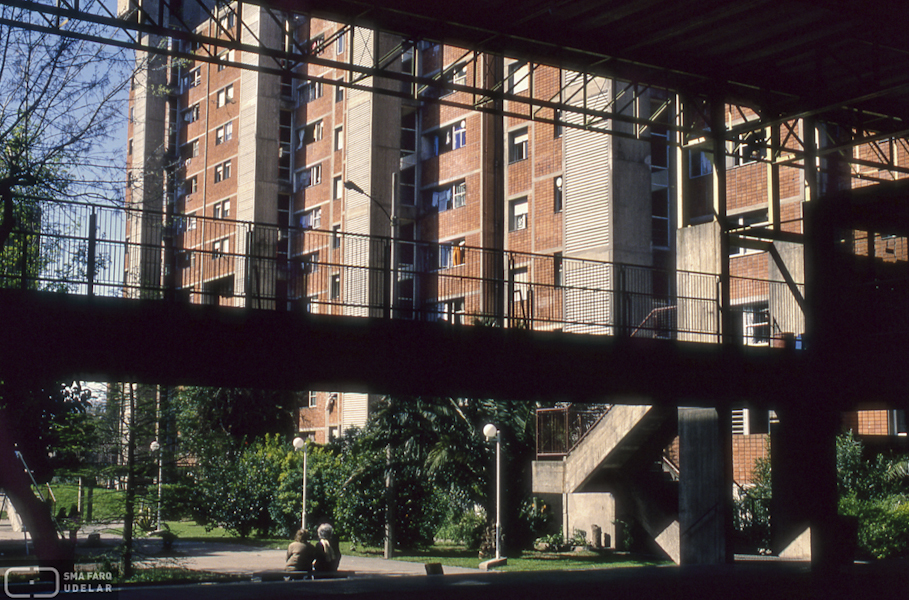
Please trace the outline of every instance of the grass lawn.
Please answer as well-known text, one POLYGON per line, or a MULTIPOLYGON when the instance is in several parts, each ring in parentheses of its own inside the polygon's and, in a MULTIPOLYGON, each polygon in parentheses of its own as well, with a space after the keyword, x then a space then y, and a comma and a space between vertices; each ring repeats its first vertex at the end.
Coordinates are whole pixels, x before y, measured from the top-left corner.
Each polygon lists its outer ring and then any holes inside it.
MULTIPOLYGON (((669 564, 668 561, 646 556, 600 551, 565 552, 561 553, 526 551, 517 556, 508 556, 508 565, 495 569, 499 571, 522 571, 609 568, 669 564)), ((186 540, 241 544, 280 549, 285 549, 290 540, 281 538, 263 537, 242 538, 231 534, 219 527, 207 532, 203 526, 190 521, 168 522, 169 529, 178 535, 178 539, 186 540)), ((477 568, 480 562, 476 550, 469 550, 462 546, 446 544, 437 544, 424 549, 397 551, 396 560, 424 563, 436 562, 446 566, 477 568)), ((358 546, 353 548, 349 542, 341 541, 341 555, 372 557, 382 557, 383 549, 358 546)))
MULTIPOLYGON (((92 522, 122 522, 124 511, 124 492, 120 490, 112 490, 101 488, 94 488, 92 502, 92 522)), ((54 508, 55 515, 63 508, 68 514, 71 507, 77 505, 78 484, 68 484, 52 483, 51 487, 56 501, 54 508)), ((85 506, 82 511, 85 512, 85 506)))
MULTIPOLYGON (((657 558, 605 551, 553 552, 539 552, 530 550, 508 557, 507 565, 496 568, 496 571, 524 571, 609 568, 669 564, 669 562, 657 558)), ((416 550, 402 550, 396 553, 395 560, 426 563, 435 562, 447 566, 477 568, 481 561, 476 550, 468 550, 464 546, 436 544, 428 548, 416 550)), ((357 547, 354 551, 348 543, 341 543, 342 554, 361 556, 382 557, 382 549, 357 547)))

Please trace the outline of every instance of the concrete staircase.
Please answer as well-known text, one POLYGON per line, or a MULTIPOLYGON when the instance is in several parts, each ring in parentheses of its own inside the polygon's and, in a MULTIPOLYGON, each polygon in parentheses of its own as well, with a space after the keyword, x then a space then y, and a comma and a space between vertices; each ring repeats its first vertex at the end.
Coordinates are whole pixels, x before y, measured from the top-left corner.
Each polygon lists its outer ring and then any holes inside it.
POLYGON ((660 461, 662 449, 671 442, 677 431, 677 409, 635 405, 615 405, 571 452, 562 461, 535 461, 533 467, 533 492, 567 495, 597 493, 611 494, 624 512, 633 515, 666 554, 675 562, 679 561, 678 489, 676 481, 668 481, 664 473, 653 468, 660 461))

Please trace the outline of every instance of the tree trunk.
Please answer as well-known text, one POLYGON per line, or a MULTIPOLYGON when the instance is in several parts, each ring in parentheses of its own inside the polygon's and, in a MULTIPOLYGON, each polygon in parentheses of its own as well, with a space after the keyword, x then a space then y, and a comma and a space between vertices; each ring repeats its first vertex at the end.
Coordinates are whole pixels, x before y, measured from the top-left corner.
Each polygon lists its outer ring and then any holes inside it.
POLYGON ((21 516, 24 524, 32 539, 37 557, 40 565, 57 568, 61 573, 72 572, 74 564, 74 550, 72 545, 59 538, 49 506, 36 497, 31 488, 31 480, 22 463, 16 455, 16 447, 2 410, 0 412, 0 485, 5 491, 9 499, 21 516))

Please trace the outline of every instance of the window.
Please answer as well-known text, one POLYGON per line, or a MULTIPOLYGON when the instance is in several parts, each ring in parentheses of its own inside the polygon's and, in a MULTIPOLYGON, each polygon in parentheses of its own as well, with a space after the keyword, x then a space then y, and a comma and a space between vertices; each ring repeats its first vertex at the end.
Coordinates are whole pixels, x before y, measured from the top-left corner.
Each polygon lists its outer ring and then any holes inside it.
POLYGON ((193 157, 198 157, 200 154, 201 146, 199 138, 189 142, 188 147, 189 145, 188 152, 188 157, 192 158, 193 157))
POLYGON ((344 54, 346 47, 346 34, 342 30, 339 34, 336 40, 335 49, 336 47, 336 54, 340 55, 344 54))
POLYGON ((466 182, 458 182, 429 192, 428 197, 426 197, 427 206, 427 210, 435 210, 442 212, 455 208, 461 207, 466 205, 466 182))
POLYGON ((313 408, 317 407, 318 392, 314 391, 308 391, 308 407, 313 408))
POLYGON ((128 141, 128 155, 132 155, 133 151, 133 146, 134 146, 132 137, 128 141))
POLYGON ((235 25, 235 14, 233 10, 229 8, 226 8, 219 18, 219 23, 223 31, 232 29, 235 25))
POLYGON ((528 157, 528 132, 527 127, 514 131, 509 134, 509 162, 512 163, 527 159, 528 157))
POLYGON ((527 227, 528 208, 527 197, 513 200, 509 203, 509 231, 516 231, 526 229, 527 227))
POLYGON ((332 274, 330 281, 330 299, 336 300, 340 298, 340 274, 332 274))
POLYGON ((558 109, 554 109, 554 137, 558 138, 562 137, 564 131, 562 123, 562 111, 558 109))
POLYGON ((298 191, 321 183, 321 163, 301 170, 297 172, 295 177, 296 189, 298 191))
POLYGON ((439 249, 439 261, 438 268, 445 269, 457 266, 463 265, 465 260, 465 241, 463 238, 444 244, 440 244, 439 249))
POLYGON ((303 255, 302 266, 304 273, 308 274, 312 274, 317 272, 319 264, 319 252, 317 251, 303 255))
MULTIPOLYGON (((466 65, 462 63, 463 64, 458 64, 450 68, 445 74, 445 81, 457 85, 466 85, 467 73, 466 65)), ((440 93, 445 94, 449 94, 454 92, 456 90, 445 89, 440 93)))
POLYGON ((333 199, 338 199, 342 198, 344 186, 343 185, 343 178, 340 176, 335 176, 333 179, 332 190, 333 188, 333 199))
POLYGON ((190 70, 185 79, 185 83, 186 87, 191 88, 201 85, 201 67, 197 67, 191 70, 190 70))
POLYGON ((452 127, 452 146, 454 150, 465 146, 467 138, 466 125, 466 120, 459 121, 459 123, 452 127))
POLYGON ((744 345, 753 346, 765 346, 770 344, 770 321, 769 308, 767 302, 759 302, 741 307, 743 319, 742 318, 744 345))
POLYGON ((324 34, 320 34, 310 39, 309 44, 309 49, 311 53, 317 55, 322 53, 325 49, 325 45, 324 34))
POLYGON ((200 105, 196 103, 183 111, 183 119, 185 122, 192 123, 198 121, 200 117, 200 105))
POLYGON ((733 165, 737 166, 752 163, 765 158, 767 153, 767 134, 763 131, 757 131, 755 132, 748 132, 740 134, 732 144, 733 165))
POLYGON ((213 205, 213 217, 216 219, 225 219, 229 217, 230 211, 230 200, 229 199, 217 202, 213 205))
POLYGON ((196 193, 198 190, 198 176, 193 176, 185 180, 183 188, 184 191, 187 195, 196 193))
POLYGON ((324 129, 322 120, 319 120, 297 129, 297 148, 300 149, 306 144, 322 140, 324 129))
POLYGON ((230 140, 232 138, 233 122, 231 121, 224 124, 223 126, 216 128, 215 133, 215 144, 218 145, 230 140))
POLYGON ((228 65, 224 63, 231 62, 235 62, 235 52, 232 48, 231 50, 226 50, 219 53, 217 55, 218 64, 217 69, 218 72, 223 71, 228 65))
POLYGON ((225 237, 214 241, 212 244, 212 255, 214 259, 222 258, 225 255, 229 253, 229 238, 225 237))
POLYGON ((554 180, 554 194, 553 192, 554 199, 553 208, 555 213, 558 213, 562 211, 563 201, 563 181, 562 176, 557 176, 554 180))
POLYGON ((331 246, 334 250, 340 248, 341 244, 341 236, 340 232, 341 230, 341 226, 336 224, 332 226, 332 237, 331 246))
POLYGON ((319 228, 321 225, 321 207, 317 207, 303 213, 300 218, 300 228, 309 229, 319 228))
POLYGON ((309 81, 303 83, 297 88, 298 92, 298 101, 302 104, 309 103, 323 96, 323 83, 320 81, 309 81))
POLYGON ((344 144, 343 131, 343 127, 336 127, 334 131, 334 137, 333 148, 335 151, 339 151, 343 149, 344 144))
POLYGON ((689 153, 689 177, 694 178, 709 175, 713 172, 712 156, 712 152, 701 151, 692 149, 689 153))
POLYGON ((455 325, 459 325, 463 323, 465 314, 465 305, 464 298, 456 298, 441 302, 437 306, 440 320, 448 322, 455 325))
POLYGON ((220 108, 228 104, 233 102, 234 95, 234 91, 233 84, 231 84, 218 91, 216 97, 216 107, 220 108))
POLYGON ((466 182, 460 182, 453 187, 453 204, 454 208, 462 207, 466 205, 466 182))
POLYGON ((230 178, 231 165, 231 161, 227 159, 227 161, 215 166, 214 177, 214 182, 217 183, 230 178))
POLYGON ((513 94, 517 94, 529 90, 530 73, 529 64, 522 62, 514 62, 508 65, 508 91, 513 94))
POLYGON ((344 98, 344 87, 340 85, 336 85, 335 88, 334 100, 337 104, 337 102, 342 102, 344 98))
POLYGON ((462 120, 453 125, 444 127, 424 136, 425 145, 423 155, 424 159, 439 155, 448 151, 464 147, 467 140, 466 121, 462 120))

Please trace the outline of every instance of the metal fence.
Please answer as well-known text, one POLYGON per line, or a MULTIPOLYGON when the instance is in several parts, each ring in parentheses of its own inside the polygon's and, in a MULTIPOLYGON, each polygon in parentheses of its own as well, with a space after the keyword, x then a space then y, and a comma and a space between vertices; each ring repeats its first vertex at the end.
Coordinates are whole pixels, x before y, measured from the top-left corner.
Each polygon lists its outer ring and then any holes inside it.
MULTIPOLYGON (((716 274, 662 270, 648 267, 452 244, 397 240, 391 238, 192 216, 174 216, 115 207, 47 202, 32 207, 17 218, 17 226, 0 254, 0 286, 130 298, 156 298, 196 303, 341 315, 386 317, 543 330, 712 342, 719 341, 721 328, 720 279, 716 274)), ((779 334, 804 332, 803 285, 735 277, 730 282, 733 335, 747 344, 767 344, 779 334)))
POLYGON ((573 450, 587 434, 611 409, 611 405, 587 405, 579 406, 571 404, 554 408, 536 409, 536 452, 538 458, 556 458, 565 456, 573 450))

